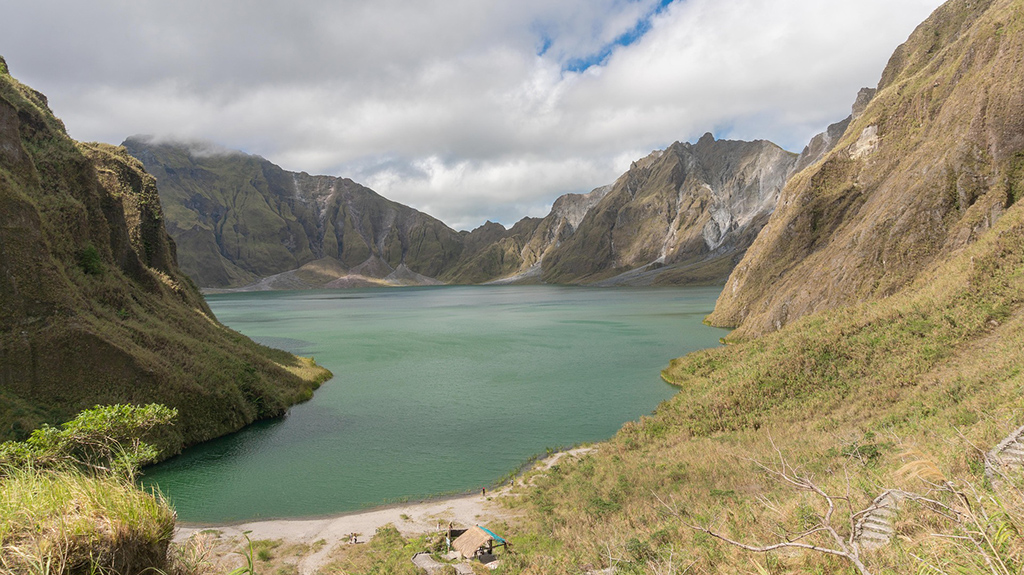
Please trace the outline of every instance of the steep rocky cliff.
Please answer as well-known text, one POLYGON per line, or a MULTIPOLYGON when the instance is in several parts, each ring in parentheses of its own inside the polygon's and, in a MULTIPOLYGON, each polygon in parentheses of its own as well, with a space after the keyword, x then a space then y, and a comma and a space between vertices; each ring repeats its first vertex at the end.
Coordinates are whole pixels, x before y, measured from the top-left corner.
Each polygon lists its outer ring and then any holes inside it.
POLYGON ((735 260, 752 241, 774 208, 779 193, 798 157, 767 141, 746 142, 718 140, 706 133, 696 144, 678 143, 634 163, 597 205, 586 213, 574 233, 550 251, 544 262, 543 280, 554 283, 591 283, 630 273, 620 279, 628 283, 675 283, 719 281, 727 275, 735 260))
POLYGON ((12 79, 0 58, 0 348, 0 439, 19 438, 43 422, 58 423, 95 404, 159 402, 179 409, 179 419, 161 445, 171 453, 187 445, 231 432, 257 419, 278 415, 290 404, 309 397, 325 371, 311 368, 307 380, 295 375, 305 367, 295 356, 260 346, 219 324, 189 278, 177 268, 175 244, 168 238, 154 180, 121 147, 73 142, 49 109, 45 97, 12 79))
POLYGON ((859 115, 875 93, 873 89, 863 89, 853 107, 853 114, 814 137, 798 157, 768 142, 740 142, 716 141, 710 133, 694 144, 678 144, 637 161, 615 184, 601 187, 587 194, 565 194, 556 200, 549 215, 541 220, 526 218, 509 230, 491 222, 469 234, 462 260, 441 278, 454 283, 533 283, 538 282, 613 285, 690 285, 723 282, 774 210, 781 187, 793 173, 820 160, 838 142, 851 120, 859 115), (584 235, 570 240, 581 228, 584 235), (617 240, 618 249, 610 249, 617 240), (585 223, 592 210, 595 214, 585 223))
POLYGON ((399 283, 421 276, 436 277, 455 262, 462 252, 460 235, 432 217, 389 200, 348 179, 289 172, 260 157, 232 151, 213 149, 208 145, 161 142, 134 136, 122 144, 157 178, 160 196, 167 214, 168 230, 180 247, 182 269, 203 287, 235 287, 296 269, 324 258, 335 261, 319 279, 304 287, 321 287, 334 280, 368 283, 377 280, 399 283))
POLYGON ((829 125, 825 131, 814 136, 804 149, 793 169, 793 173, 799 172, 824 158, 840 141, 852 121, 860 117, 876 93, 876 89, 870 88, 861 88, 853 105, 851 115, 839 122, 829 125))
MULTIPOLYGON (((194 144, 160 142, 134 136, 123 143, 156 176, 171 235, 180 247, 182 268, 202 287, 243 287, 247 289, 289 289, 431 284, 538 283, 625 285, 709 284, 724 281, 775 209, 780 190, 797 167, 814 164, 836 144, 852 117, 817 135, 799 157, 767 141, 748 142, 717 140, 709 133, 693 144, 677 143, 638 161, 613 184, 582 194, 567 194, 558 198, 545 218, 525 218, 508 229, 492 221, 470 232, 456 232, 434 218, 389 200, 348 179, 288 172, 260 157, 194 144)), ((855 106, 855 116, 872 94, 864 90, 855 106)))
POLYGON ((883 73, 875 96, 826 158, 793 177, 782 194, 778 209, 730 278, 709 320, 716 325, 740 327, 732 336, 739 339, 774 330, 803 315, 857 301, 883 297, 896 292, 935 263, 975 241, 1019 198, 1024 187, 1024 50, 1024 3, 1009 0, 985 1, 952 0, 943 5, 896 50, 883 73))
POLYGON ((537 228, 544 220, 537 218, 524 218, 508 229, 500 224, 489 221, 470 232, 461 234, 465 245, 462 256, 453 266, 442 274, 440 279, 446 282, 456 284, 479 284, 518 276, 523 268, 528 266, 525 262, 527 244, 536 233, 537 228))
POLYGON ((584 194, 566 194, 556 199, 549 214, 543 218, 524 218, 507 231, 499 224, 489 222, 465 236, 465 251, 461 260, 441 278, 454 283, 535 283, 540 281, 543 260, 546 255, 574 232, 588 211, 592 208, 611 190, 611 186, 605 186, 584 194))

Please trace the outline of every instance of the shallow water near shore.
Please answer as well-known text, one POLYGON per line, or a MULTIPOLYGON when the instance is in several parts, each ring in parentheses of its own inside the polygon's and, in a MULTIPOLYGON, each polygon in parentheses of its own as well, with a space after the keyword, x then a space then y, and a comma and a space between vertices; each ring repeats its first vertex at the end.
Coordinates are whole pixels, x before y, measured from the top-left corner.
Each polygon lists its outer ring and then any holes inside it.
POLYGON ((673 357, 716 345, 726 331, 702 325, 722 288, 597 289, 542 286, 496 286, 368 289, 337 291, 265 292, 210 295, 206 298, 220 321, 257 341, 315 359, 336 374, 306 403, 293 407, 284 419, 255 424, 236 434, 189 449, 182 455, 145 471, 144 484, 157 485, 171 499, 182 521, 208 523, 330 515, 445 493, 466 492, 488 486, 547 449, 610 438, 625 422, 647 414, 676 390, 660 380, 659 372, 673 357))

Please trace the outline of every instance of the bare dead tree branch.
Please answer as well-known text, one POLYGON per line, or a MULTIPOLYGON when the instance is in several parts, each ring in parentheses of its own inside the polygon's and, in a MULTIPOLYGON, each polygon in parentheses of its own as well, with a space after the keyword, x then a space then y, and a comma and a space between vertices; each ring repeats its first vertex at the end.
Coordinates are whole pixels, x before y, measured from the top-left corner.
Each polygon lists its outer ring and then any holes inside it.
MULTIPOLYGON (((846 497, 835 497, 828 494, 810 478, 799 473, 787 460, 770 435, 769 440, 778 459, 771 467, 759 461, 749 459, 758 467, 781 482, 801 491, 808 491, 817 495, 828 507, 824 515, 819 517, 818 525, 793 537, 781 542, 765 545, 747 544, 728 537, 708 526, 694 524, 684 519, 684 515, 674 502, 670 505, 656 493, 652 494, 668 512, 680 519, 685 526, 734 546, 751 552, 766 553, 780 549, 801 549, 843 558, 850 562, 861 575, 872 575, 861 559, 858 546, 854 544, 852 531, 849 539, 844 539, 831 523, 836 510, 835 499, 850 501, 848 484, 846 497), (815 534, 823 534, 829 537, 835 545, 830 547, 800 541, 815 534)), ((854 518, 851 513, 850 524, 854 526, 854 518)))

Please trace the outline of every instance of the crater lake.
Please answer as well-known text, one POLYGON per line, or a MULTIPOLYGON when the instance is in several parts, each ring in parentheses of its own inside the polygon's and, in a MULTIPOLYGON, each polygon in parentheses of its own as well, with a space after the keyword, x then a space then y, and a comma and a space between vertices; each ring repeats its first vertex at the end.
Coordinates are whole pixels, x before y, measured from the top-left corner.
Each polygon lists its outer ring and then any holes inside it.
POLYGON ((308 402, 292 407, 285 418, 258 423, 230 436, 202 444, 145 471, 144 484, 158 486, 173 503, 182 521, 197 523, 321 516, 490 487, 545 451, 609 438, 626 422, 649 413, 677 390, 662 381, 659 373, 673 357, 717 345, 726 331, 703 325, 702 320, 711 311, 721 288, 597 288, 534 286, 421 287, 331 291, 255 292, 208 295, 207 300, 221 322, 261 343, 315 359, 335 374, 308 402))

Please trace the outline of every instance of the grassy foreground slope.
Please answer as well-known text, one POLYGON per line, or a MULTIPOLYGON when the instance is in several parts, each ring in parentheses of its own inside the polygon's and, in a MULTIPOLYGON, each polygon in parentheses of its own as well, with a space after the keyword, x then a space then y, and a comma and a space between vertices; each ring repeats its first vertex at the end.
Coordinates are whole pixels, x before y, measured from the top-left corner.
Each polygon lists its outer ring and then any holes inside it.
POLYGON ((73 142, 49 109, 45 97, 13 79, 0 58, 0 252, 0 439, 20 439, 43 422, 58 423, 95 404, 158 403, 179 409, 177 424, 158 442, 165 455, 174 454, 184 446, 229 433, 257 419, 279 415, 292 403, 308 398, 328 372, 286 353, 260 346, 218 323, 191 281, 177 268, 174 244, 167 235, 153 178, 121 147, 73 142))
POLYGON ((134 482, 139 466, 152 461, 158 453, 147 441, 154 428, 167 425, 176 415, 173 410, 157 405, 137 406, 118 405, 90 409, 58 428, 45 426, 35 431, 26 442, 0 442, 0 574, 69 575, 85 574, 130 575, 150 573, 169 575, 199 575, 182 562, 173 559, 185 557, 170 545, 174 529, 175 513, 159 494, 141 491, 134 482))
MULTIPOLYGON (((1015 205, 973 245, 955 257, 931 267, 916 283, 890 298, 807 317, 775 333, 749 342, 693 354, 674 361, 662 376, 682 389, 651 416, 626 426, 594 455, 558 466, 552 473, 536 478, 520 504, 529 513, 516 538, 523 555, 509 572, 570 573, 617 564, 628 572, 666 572, 667 564, 696 573, 758 573, 752 561, 774 573, 853 573, 847 560, 811 552, 783 551, 765 556, 741 551, 689 526, 707 526, 748 544, 776 543, 816 525, 826 510, 820 497, 792 488, 757 465, 774 466, 782 453, 787 462, 841 500, 834 524, 844 537, 850 534, 849 514, 864 509, 886 488, 900 488, 943 499, 939 483, 924 483, 907 463, 940 472, 979 509, 978 499, 998 496, 984 477, 982 455, 1024 420, 1024 206, 1015 205)), ((870 572, 918 573, 920 556, 943 570, 978 563, 978 572, 987 572, 981 551, 947 536, 964 536, 965 525, 910 506, 896 523, 896 544, 863 555, 870 572)), ((1011 490, 1000 495, 1011 528, 1022 529, 1020 492, 1011 490)), ((1024 542, 1017 534, 1006 543, 1006 553, 1017 558, 1016 574, 1023 565, 1024 542)), ((829 546, 829 539, 819 534, 808 541, 829 546)))

